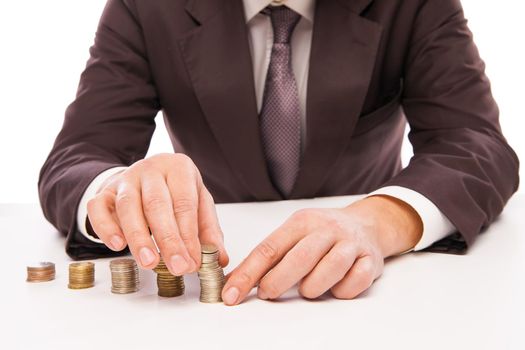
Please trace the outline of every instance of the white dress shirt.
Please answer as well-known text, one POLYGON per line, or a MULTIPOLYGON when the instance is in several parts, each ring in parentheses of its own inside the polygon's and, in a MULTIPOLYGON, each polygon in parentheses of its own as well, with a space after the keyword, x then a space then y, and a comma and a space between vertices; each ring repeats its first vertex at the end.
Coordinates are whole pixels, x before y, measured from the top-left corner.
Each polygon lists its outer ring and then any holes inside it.
MULTIPOLYGON (((301 124, 301 137, 305 141, 306 129, 306 108, 307 82, 314 17, 315 0, 286 0, 280 1, 258 0, 243 0, 245 15, 248 31, 249 43, 253 64, 256 97, 258 112, 262 107, 264 90, 267 71, 269 66, 273 42, 273 32, 270 18, 266 15, 260 13, 266 6, 284 4, 301 15, 301 19, 296 26, 291 38, 292 58, 292 69, 295 76, 297 85, 302 119, 301 124)), ((421 218, 423 223, 423 235, 413 250, 420 250, 447 236, 455 231, 454 226, 432 202, 421 194, 410 189, 398 186, 387 186, 379 189, 368 195, 387 195, 400 199, 414 208, 421 218)), ((87 207, 87 202, 96 195, 97 190, 106 179, 126 167, 117 167, 105 171, 98 175, 87 188, 80 202, 77 214, 77 223, 81 233, 92 241, 102 243, 102 241, 88 234, 86 229, 87 207)))

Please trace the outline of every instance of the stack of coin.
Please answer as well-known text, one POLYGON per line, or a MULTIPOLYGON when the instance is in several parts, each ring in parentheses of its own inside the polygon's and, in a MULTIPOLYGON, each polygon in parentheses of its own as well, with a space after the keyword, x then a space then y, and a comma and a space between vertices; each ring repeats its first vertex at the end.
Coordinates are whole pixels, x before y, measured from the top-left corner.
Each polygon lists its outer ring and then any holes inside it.
POLYGON ((55 279, 55 264, 51 262, 40 262, 27 267, 27 282, 43 282, 50 281, 55 279))
POLYGON ((76 263, 71 263, 69 266, 69 283, 68 287, 71 289, 81 289, 90 288, 94 286, 94 264, 91 262, 78 262, 76 263))
POLYGON ((110 262, 110 267, 112 279, 112 285, 111 292, 118 294, 125 294, 132 293, 138 291, 139 287, 139 273, 137 265, 134 259, 123 258, 121 259, 115 259, 110 262))
POLYGON ((212 245, 202 245, 202 262, 198 274, 200 281, 201 290, 200 293, 200 301, 206 303, 213 303, 222 302, 221 294, 225 281, 224 273, 218 262, 219 253, 217 248, 212 245))
POLYGON ((157 274, 158 295, 162 297, 174 297, 179 296, 184 294, 185 288, 184 280, 183 276, 175 276, 170 273, 163 259, 161 257, 159 264, 153 269, 157 274))

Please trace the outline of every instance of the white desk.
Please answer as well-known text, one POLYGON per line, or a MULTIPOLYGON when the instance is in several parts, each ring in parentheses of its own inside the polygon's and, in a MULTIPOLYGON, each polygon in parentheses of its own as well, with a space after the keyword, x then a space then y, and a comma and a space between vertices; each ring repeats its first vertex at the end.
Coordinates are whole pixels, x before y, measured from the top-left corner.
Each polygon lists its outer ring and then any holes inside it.
MULTIPOLYGON (((288 293, 279 302, 258 301, 253 290, 250 298, 238 307, 227 307, 221 304, 203 304, 198 301, 199 286, 196 276, 186 276, 186 294, 178 298, 164 299, 156 295, 155 274, 150 271, 141 271, 142 290, 135 294, 115 295, 110 292, 109 259, 96 261, 96 286, 86 290, 68 290, 67 285, 67 270, 70 260, 63 251, 64 240, 44 219, 37 205, 0 205, 0 229, 2 240, 0 272, 0 349, 30 349, 37 348, 70 349, 212 349, 366 349, 406 348, 411 349, 525 349, 525 275, 524 271, 525 235, 522 228, 525 212, 525 196, 515 196, 496 223, 482 235, 466 257, 431 253, 409 254, 387 262, 384 274, 364 296, 352 301, 335 300, 329 297, 314 302, 301 299, 294 290, 288 293), (56 263, 58 277, 52 282, 33 284, 25 282, 27 263, 48 259, 56 263)), ((231 260, 228 272, 264 237, 297 208, 342 206, 356 197, 338 197, 310 200, 268 203, 219 205, 218 210, 231 260)))

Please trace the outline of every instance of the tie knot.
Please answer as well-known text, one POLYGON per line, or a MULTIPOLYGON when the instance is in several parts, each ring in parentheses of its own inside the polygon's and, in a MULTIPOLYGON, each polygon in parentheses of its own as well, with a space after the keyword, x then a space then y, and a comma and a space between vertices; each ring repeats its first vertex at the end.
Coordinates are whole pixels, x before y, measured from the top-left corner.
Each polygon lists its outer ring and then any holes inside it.
POLYGON ((294 29, 298 22, 301 16, 296 12, 286 6, 283 5, 279 6, 267 6, 264 12, 270 15, 272 23, 274 35, 274 43, 279 43, 288 44, 294 29))

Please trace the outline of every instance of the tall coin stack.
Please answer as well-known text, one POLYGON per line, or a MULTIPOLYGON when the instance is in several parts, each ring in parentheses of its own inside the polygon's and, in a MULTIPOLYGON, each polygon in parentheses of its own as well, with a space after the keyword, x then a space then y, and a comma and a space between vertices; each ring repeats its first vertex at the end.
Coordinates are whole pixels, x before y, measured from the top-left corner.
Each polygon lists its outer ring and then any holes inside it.
POLYGON ((117 294, 125 294, 132 293, 138 291, 139 287, 139 273, 137 265, 134 259, 126 258, 122 258, 110 261, 110 267, 112 279, 112 285, 111 292, 117 294))
POLYGON ((201 289, 200 294, 200 301, 206 303, 213 303, 222 302, 221 292, 225 282, 225 278, 223 270, 218 263, 219 253, 217 248, 212 245, 202 245, 202 259, 201 266, 198 272, 198 277, 199 275, 201 289))
POLYGON ((183 276, 175 276, 170 273, 163 259, 161 257, 159 264, 153 269, 157 274, 158 295, 162 297, 174 297, 179 296, 184 294, 185 288, 184 280, 183 276))
POLYGON ((78 262, 76 263, 71 263, 69 266, 69 283, 68 288, 73 289, 81 289, 90 288, 94 286, 94 264, 91 262, 78 262))
POLYGON ((43 282, 50 281, 55 279, 55 264, 50 262, 41 262, 27 267, 27 282, 43 282))

